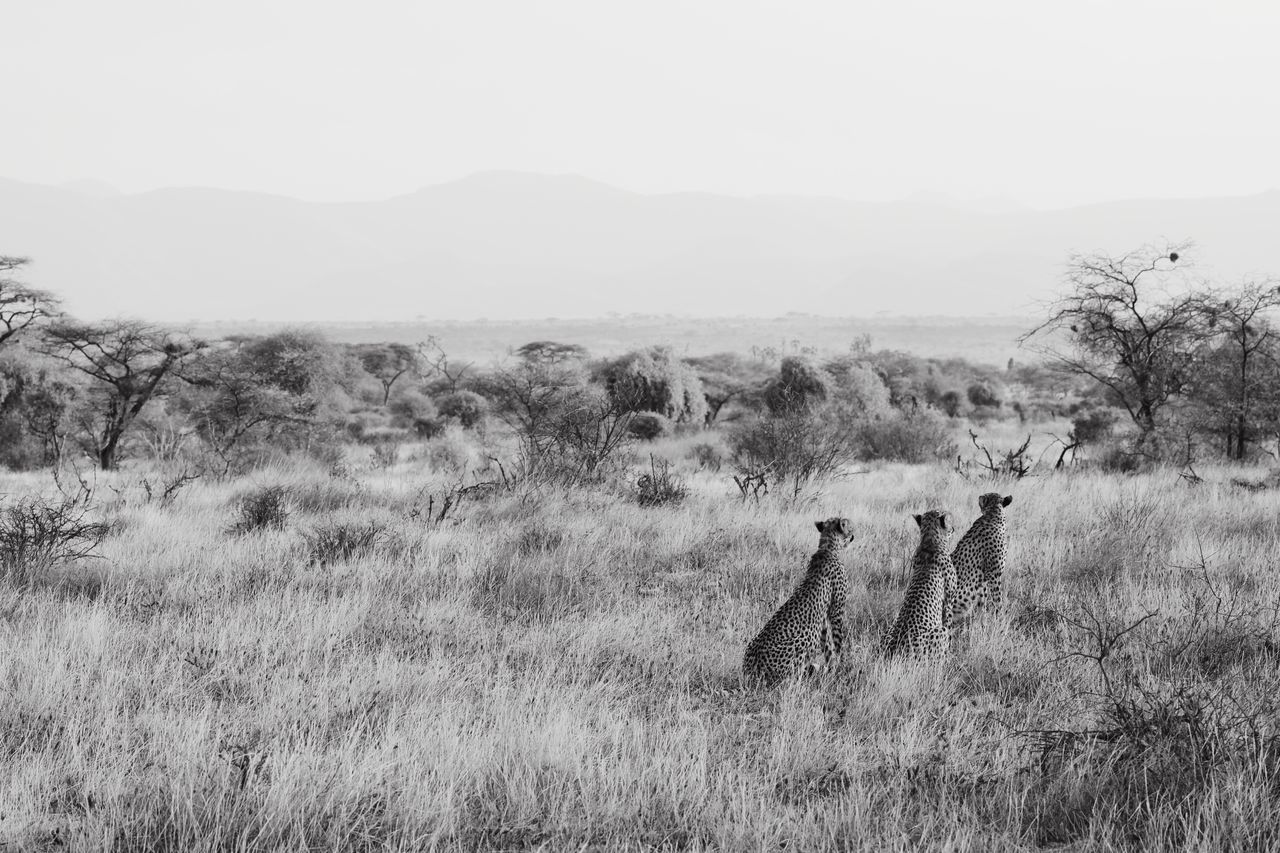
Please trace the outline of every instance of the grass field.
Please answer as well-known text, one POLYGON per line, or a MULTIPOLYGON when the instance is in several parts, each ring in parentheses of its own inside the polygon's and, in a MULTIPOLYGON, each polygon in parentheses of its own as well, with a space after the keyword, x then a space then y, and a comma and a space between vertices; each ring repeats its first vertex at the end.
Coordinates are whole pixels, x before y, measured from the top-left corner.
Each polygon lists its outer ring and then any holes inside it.
MULTIPOLYGON (((940 468, 885 466, 829 484, 799 501, 742 502, 728 476, 678 464, 691 489, 683 504, 642 509, 624 490, 515 490, 464 501, 438 523, 422 511, 446 478, 408 461, 343 477, 299 461, 231 482, 198 481, 163 506, 140 487, 140 471, 101 478, 96 492, 111 530, 97 558, 9 574, 0 585, 0 849, 175 850, 425 849, 1020 850, 1268 850, 1280 845, 1276 556, 1280 551, 1280 492, 1231 486, 1244 471, 1207 470, 1200 485, 1167 472, 1131 477, 1082 472, 993 484, 940 468), (884 663, 873 646, 900 602, 916 534, 912 513, 947 508, 963 528, 977 516, 976 495, 995 488, 1012 494, 1007 610, 960 634, 943 664, 884 663), (800 578, 817 540, 814 519, 848 515, 858 532, 848 551, 850 646, 834 671, 772 691, 744 689, 737 678, 744 646, 800 578), (283 529, 233 532, 238 500, 257 486, 285 485, 291 513, 283 529), (365 550, 323 555, 318 532, 379 524, 365 550)), ((0 495, 51 491, 41 475, 0 474, 0 495)))

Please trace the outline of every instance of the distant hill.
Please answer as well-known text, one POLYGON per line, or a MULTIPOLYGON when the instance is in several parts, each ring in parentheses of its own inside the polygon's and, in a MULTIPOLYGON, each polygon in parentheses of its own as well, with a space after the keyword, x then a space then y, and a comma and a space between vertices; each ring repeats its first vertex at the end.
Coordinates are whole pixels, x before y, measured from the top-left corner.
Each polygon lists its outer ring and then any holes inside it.
POLYGON ((72 311, 87 317, 127 314, 162 319, 298 321, 591 317, 613 313, 780 316, 792 311, 829 316, 1029 314, 1056 286, 1070 249, 1121 251, 1159 237, 1195 239, 1202 272, 1227 275, 1280 269, 1269 250, 1280 229, 1280 191, 1235 198, 1116 202, 1056 211, 1027 211, 997 201, 967 207, 932 198, 893 203, 862 203, 832 198, 768 196, 742 198, 700 193, 640 195, 578 177, 492 172, 378 202, 325 204, 254 193, 184 187, 124 195, 92 182, 56 188, 0 180, 0 252, 33 257, 29 281, 62 293, 72 311))

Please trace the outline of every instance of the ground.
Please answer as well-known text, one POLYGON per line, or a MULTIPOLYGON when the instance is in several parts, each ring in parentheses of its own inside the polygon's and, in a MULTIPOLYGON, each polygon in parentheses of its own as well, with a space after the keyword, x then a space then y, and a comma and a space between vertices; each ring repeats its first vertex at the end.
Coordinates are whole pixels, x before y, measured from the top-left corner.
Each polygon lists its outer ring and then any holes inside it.
MULTIPOLYGON (((464 502, 439 523, 420 510, 446 483, 417 461, 335 477, 316 464, 288 463, 228 482, 197 481, 164 507, 146 497, 138 470, 101 478, 96 491, 113 529, 96 558, 0 581, 0 849, 631 849, 817 850, 1268 849, 1280 841, 1276 754, 1275 561, 1280 543, 1280 492, 1231 486, 1239 470, 1197 469, 1207 482, 1193 485, 1173 472, 1126 477, 1084 471, 995 484, 940 467, 878 466, 791 500, 741 501, 729 477, 678 461, 692 491, 681 504, 641 509, 624 490, 517 490, 464 502), (1010 493, 1007 615, 978 622, 942 664, 884 663, 875 642, 900 603, 917 534, 911 514, 943 507, 964 526, 977 516, 976 495, 995 489, 1010 493), (813 546, 814 519, 847 515, 858 531, 844 556, 850 577, 848 650, 836 671, 774 691, 742 689, 737 677, 744 646, 800 579, 813 546), (257 486, 286 484, 293 511, 284 529, 231 533, 238 499, 257 486), (314 530, 343 522, 386 525, 369 550, 347 559, 313 559, 314 530)), ((0 493, 12 497, 51 488, 41 475, 0 474, 0 493)))

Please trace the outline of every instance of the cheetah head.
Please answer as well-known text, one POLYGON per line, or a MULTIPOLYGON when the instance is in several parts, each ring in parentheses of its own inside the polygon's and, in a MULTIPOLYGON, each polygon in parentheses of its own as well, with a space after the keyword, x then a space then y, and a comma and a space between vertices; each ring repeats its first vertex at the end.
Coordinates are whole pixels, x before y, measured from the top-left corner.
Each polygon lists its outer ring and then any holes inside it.
POLYGON ((853 535, 852 523, 848 518, 832 517, 827 519, 815 522, 816 527, 820 534, 820 546, 830 541, 835 547, 840 548, 847 546, 853 535))
POLYGON ((980 510, 985 513, 1004 507, 1009 506, 1013 500, 1012 495, 1004 496, 994 492, 981 495, 978 500, 980 510))
POLYGON ((930 510, 923 514, 914 516, 915 520, 921 531, 923 541, 931 541, 940 546, 948 542, 952 534, 952 528, 946 512, 939 510, 930 510))

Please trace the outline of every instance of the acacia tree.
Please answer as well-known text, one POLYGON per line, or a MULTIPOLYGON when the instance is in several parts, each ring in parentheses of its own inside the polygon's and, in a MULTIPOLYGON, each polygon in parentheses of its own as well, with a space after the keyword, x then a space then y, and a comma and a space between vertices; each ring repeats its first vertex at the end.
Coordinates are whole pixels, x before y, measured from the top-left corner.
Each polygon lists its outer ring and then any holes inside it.
POLYGON ((752 361, 734 352, 722 352, 705 356, 688 358, 684 360, 693 367, 701 381, 707 408, 705 423, 709 426, 715 422, 724 406, 737 398, 741 398, 763 387, 769 377, 769 369, 759 361, 752 361))
POLYGON ((1251 443, 1256 443, 1259 431, 1259 420, 1275 410, 1277 402, 1277 356, 1280 349, 1280 334, 1271 323, 1269 315, 1280 305, 1280 285, 1273 281, 1247 281, 1231 292, 1205 294, 1201 307, 1216 338, 1204 356, 1193 395, 1222 426, 1221 432, 1226 440, 1225 452, 1229 457, 1244 460, 1251 443))
POLYGON ((178 404, 210 451, 222 460, 224 473, 240 464, 258 443, 279 438, 282 434, 307 430, 315 421, 327 386, 319 382, 310 384, 306 392, 287 391, 272 374, 270 366, 257 356, 251 341, 224 341, 199 354, 182 367, 179 374, 189 387, 178 399, 178 404))
POLYGON ((162 384, 187 356, 204 347, 203 343, 139 321, 119 320, 93 324, 67 320, 44 328, 39 350, 93 379, 89 404, 82 416, 86 449, 92 452, 103 471, 116 468, 121 441, 130 426, 147 405, 161 390, 162 384))
POLYGON ((56 315, 60 301, 51 292, 27 286, 7 274, 20 270, 30 262, 27 258, 0 255, 0 346, 39 320, 56 315))
POLYGON ((1171 398, 1181 393, 1191 378, 1198 346, 1205 338, 1209 327, 1200 295, 1185 287, 1179 288, 1175 270, 1185 245, 1157 248, 1148 246, 1115 258, 1104 254, 1072 255, 1069 260, 1064 294, 1049 306, 1049 318, 1019 338, 1049 357, 1059 369, 1091 378, 1106 389, 1113 401, 1128 414, 1138 431, 1136 450, 1146 456, 1157 452, 1159 418, 1171 398))
POLYGON ((384 392, 382 404, 387 405, 394 384, 404 375, 416 372, 420 366, 418 351, 403 343, 361 344, 353 349, 364 370, 379 382, 384 392))

